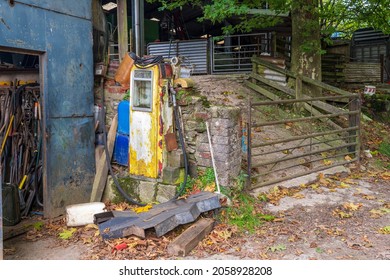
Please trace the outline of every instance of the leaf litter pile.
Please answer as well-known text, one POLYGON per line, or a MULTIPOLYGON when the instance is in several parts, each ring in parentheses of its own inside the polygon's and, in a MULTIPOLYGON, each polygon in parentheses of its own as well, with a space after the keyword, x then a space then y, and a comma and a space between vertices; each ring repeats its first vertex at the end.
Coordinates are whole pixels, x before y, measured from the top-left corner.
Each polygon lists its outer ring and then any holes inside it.
MULTIPOLYGON (((339 174, 327 177, 320 173, 315 182, 291 188, 276 186, 254 198, 244 194, 233 196, 231 207, 223 206, 217 214, 211 212, 202 214, 202 217, 214 217, 217 222, 213 230, 192 251, 187 258, 200 259, 213 258, 240 259, 390 259, 390 169, 386 167, 390 162, 390 158, 376 152, 378 146, 382 143, 380 138, 383 128, 373 130, 370 125, 364 139, 372 157, 363 157, 362 166, 351 164, 351 174, 339 174), (270 205, 279 206, 287 199, 302 201, 316 195, 328 197, 329 203, 310 206, 296 206, 291 209, 272 212, 268 210, 270 205), (332 195, 337 195, 340 199, 332 202, 332 195), (379 160, 381 165, 375 165, 379 160)), ((103 240, 96 225, 89 225, 82 227, 67 227, 63 218, 62 219, 48 223, 42 221, 36 222, 24 238, 30 241, 51 238, 56 240, 55 249, 75 245, 83 248, 82 259, 133 259, 148 260, 177 258, 168 255, 167 246, 192 224, 181 226, 159 238, 152 230, 147 231, 145 240, 133 236, 111 240, 103 240)), ((107 210, 115 210, 122 211, 131 209, 139 213, 150 210, 154 205, 136 208, 125 203, 107 205, 107 210)), ((13 248, 6 248, 4 254, 15 254, 13 248)))

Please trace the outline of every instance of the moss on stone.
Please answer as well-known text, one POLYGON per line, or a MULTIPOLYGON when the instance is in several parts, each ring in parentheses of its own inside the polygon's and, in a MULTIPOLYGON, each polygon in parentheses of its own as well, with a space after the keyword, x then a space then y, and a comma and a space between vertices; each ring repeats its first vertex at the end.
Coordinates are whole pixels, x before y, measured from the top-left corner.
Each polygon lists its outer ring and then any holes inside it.
MULTIPOLYGON (((138 188, 139 184, 139 181, 129 177, 121 177, 123 178, 118 178, 118 182, 120 186, 128 196, 137 201, 140 201, 139 196, 138 188)), ((112 182, 111 186, 115 195, 115 197, 112 202, 116 204, 122 202, 126 201, 126 200, 118 190, 114 182, 112 182)))

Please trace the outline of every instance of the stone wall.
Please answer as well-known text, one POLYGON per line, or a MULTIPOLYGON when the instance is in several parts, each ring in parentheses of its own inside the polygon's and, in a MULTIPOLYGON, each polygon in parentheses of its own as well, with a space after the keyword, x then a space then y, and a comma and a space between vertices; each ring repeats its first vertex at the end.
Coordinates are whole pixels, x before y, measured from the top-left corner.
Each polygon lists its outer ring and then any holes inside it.
POLYGON ((209 142, 206 127, 206 122, 208 123, 210 132, 216 168, 220 186, 233 186, 235 178, 239 175, 241 168, 241 113, 239 107, 216 106, 210 106, 205 97, 189 96, 185 96, 179 102, 182 113, 183 119, 186 148, 189 160, 190 174, 193 178, 197 176, 197 170, 208 167, 212 167, 212 163, 209 142))

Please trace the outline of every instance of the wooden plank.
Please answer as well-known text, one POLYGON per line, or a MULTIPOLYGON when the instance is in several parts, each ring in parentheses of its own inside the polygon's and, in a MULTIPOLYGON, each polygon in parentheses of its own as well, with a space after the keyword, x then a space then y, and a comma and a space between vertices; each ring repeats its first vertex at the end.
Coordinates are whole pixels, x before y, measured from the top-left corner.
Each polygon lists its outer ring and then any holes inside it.
POLYGON ((250 88, 263 95, 272 100, 280 100, 280 97, 263 88, 248 81, 244 81, 244 84, 250 88))
POLYGON ((108 167, 106 157, 111 161, 112 156, 118 123, 118 118, 116 114, 112 121, 112 122, 107 138, 107 146, 109 154, 107 156, 105 151, 101 157, 100 157, 96 171, 96 174, 94 180, 91 196, 90 202, 100 202, 103 194, 104 188, 106 184, 108 172, 108 167))
MULTIPOLYGON (((292 89, 281 85, 275 82, 269 80, 257 74, 253 73, 252 72, 251 77, 259 81, 277 89, 291 96, 295 96, 295 91, 292 89)), ((339 113, 344 112, 342 109, 338 108, 327 103, 322 101, 312 101, 313 106, 330 113, 339 113)), ((309 98, 309 96, 303 94, 303 98, 309 98)))
MULTIPOLYGON (((314 85, 326 90, 334 92, 341 95, 350 96, 354 96, 354 94, 352 94, 341 89, 335 87, 316 80, 314 80, 308 77, 304 76, 302 76, 302 81, 314 85)), ((286 69, 281 69, 275 66, 271 63, 265 62, 267 61, 263 61, 259 58, 255 57, 253 57, 251 62, 257 63, 277 72, 284 74, 290 77, 296 78, 296 75, 292 72, 286 69)))
POLYGON ((194 249, 203 238, 211 232, 214 226, 214 220, 209 218, 199 220, 185 231, 169 244, 167 249, 169 254, 175 256, 181 256, 183 257, 189 254, 192 249, 194 249))

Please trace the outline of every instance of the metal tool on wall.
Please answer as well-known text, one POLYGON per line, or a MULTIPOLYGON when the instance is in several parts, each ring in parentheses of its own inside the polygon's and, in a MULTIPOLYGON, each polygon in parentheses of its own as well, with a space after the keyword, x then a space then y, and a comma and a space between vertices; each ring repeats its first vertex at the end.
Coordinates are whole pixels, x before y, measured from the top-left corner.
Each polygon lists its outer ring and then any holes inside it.
POLYGON ((1 150, 0 156, 3 178, 2 182, 19 189, 20 209, 22 216, 27 216, 31 210, 33 205, 39 206, 43 206, 41 197, 42 195, 42 158, 41 154, 42 138, 42 131, 40 97, 40 88, 38 83, 22 83, 15 81, 12 86, 2 89, 0 93, 0 128, 1 150))

